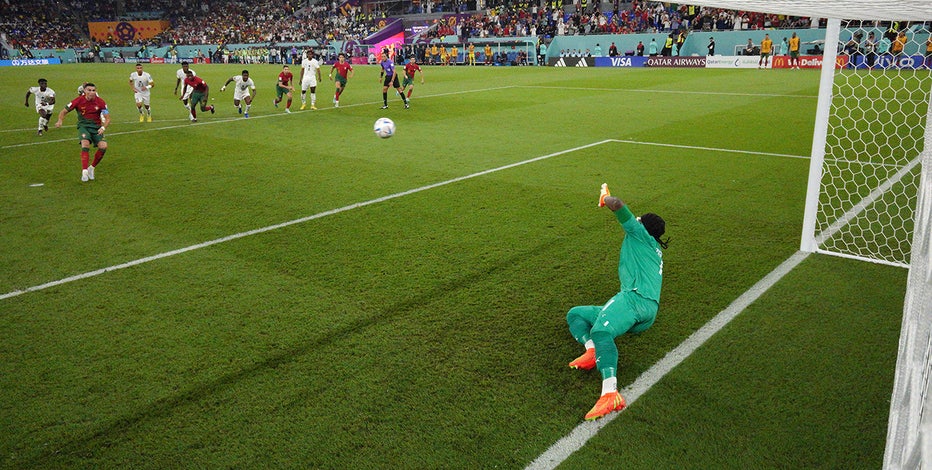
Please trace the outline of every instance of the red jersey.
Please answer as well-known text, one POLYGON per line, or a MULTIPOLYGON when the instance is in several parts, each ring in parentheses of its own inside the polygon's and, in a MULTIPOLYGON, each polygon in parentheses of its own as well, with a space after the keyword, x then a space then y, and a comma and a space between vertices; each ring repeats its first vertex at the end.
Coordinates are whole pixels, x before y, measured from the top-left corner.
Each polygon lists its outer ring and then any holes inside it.
POLYGON ((349 62, 342 62, 344 63, 338 62, 334 63, 333 67, 341 77, 345 79, 348 78, 348 72, 354 69, 349 62))
POLYGON ((284 72, 284 71, 279 74, 278 79, 281 84, 281 86, 288 86, 291 81, 293 78, 293 74, 290 72, 284 72))
POLYGON ((67 110, 75 109, 78 114, 78 125, 91 124, 99 126, 102 125, 101 113, 108 112, 106 103, 98 95, 92 100, 88 100, 83 94, 74 99, 67 106, 67 110))
POLYGON ((420 66, 418 64, 409 61, 405 66, 405 71, 407 76, 411 78, 414 78, 416 72, 421 70, 420 66))
POLYGON ((189 87, 193 88, 194 92, 203 93, 207 93, 208 87, 206 83, 202 78, 197 76, 195 76, 188 78, 186 76, 183 83, 189 87))

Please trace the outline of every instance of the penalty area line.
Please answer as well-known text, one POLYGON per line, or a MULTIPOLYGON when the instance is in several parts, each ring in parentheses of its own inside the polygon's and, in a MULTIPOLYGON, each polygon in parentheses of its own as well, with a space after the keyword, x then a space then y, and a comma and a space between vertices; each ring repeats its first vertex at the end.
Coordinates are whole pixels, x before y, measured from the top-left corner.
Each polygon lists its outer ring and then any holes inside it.
POLYGON ((309 216, 281 223, 239 233, 146 257, 72 276, 0 295, 0 301, 28 293, 38 291, 89 278, 173 256, 254 235, 260 234, 325 217, 391 200, 432 189, 509 169, 612 142, 610 139, 596 142, 505 165, 413 189, 361 202, 322 212, 309 216))
MULTIPOLYGON (((727 307, 638 377, 633 383, 621 390, 629 406, 660 381, 664 376, 681 363, 709 339, 723 328, 811 254, 799 251, 791 256, 740 296, 727 307)), ((573 453, 581 448, 604 427, 624 412, 623 410, 595 421, 586 421, 579 425, 570 433, 555 443, 541 455, 527 466, 526 469, 554 469, 563 462, 573 453)))

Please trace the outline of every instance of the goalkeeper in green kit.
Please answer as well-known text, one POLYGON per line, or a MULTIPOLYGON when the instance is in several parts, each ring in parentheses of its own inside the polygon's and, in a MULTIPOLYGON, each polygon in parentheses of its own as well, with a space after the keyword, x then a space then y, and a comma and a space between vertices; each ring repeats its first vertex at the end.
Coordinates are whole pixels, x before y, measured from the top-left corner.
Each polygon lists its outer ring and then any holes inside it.
POLYGON ((665 232, 665 221, 656 214, 648 213, 636 218, 623 201, 610 195, 607 185, 603 183, 599 201, 599 207, 607 206, 614 214, 626 234, 621 247, 618 270, 621 285, 620 291, 602 306, 578 306, 571 308, 567 314, 567 322, 570 332, 577 341, 585 346, 585 354, 568 364, 570 368, 587 370, 597 367, 603 378, 601 396, 595 405, 585 416, 585 420, 594 420, 611 412, 623 410, 627 403, 618 391, 616 373, 618 362, 618 350, 613 339, 626 333, 639 333, 648 329, 654 322, 659 304, 663 270, 662 251, 668 244, 660 238, 665 232))

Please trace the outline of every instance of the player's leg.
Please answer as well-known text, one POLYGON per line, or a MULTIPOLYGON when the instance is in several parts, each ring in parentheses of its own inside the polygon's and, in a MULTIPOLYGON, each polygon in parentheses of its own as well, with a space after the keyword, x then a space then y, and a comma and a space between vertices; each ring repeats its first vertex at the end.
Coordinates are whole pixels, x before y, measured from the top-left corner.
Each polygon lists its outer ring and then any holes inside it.
POLYGON ((151 96, 152 95, 148 94, 144 97, 144 101, 143 103, 145 108, 147 119, 148 122, 152 122, 151 103, 151 96))
POLYGON ((316 110, 316 85, 314 85, 309 87, 310 91, 311 101, 311 108, 312 110, 316 110))
POLYGON ((97 135, 93 139, 96 146, 98 150, 96 151, 93 162, 88 166, 88 174, 89 180, 95 180, 95 168, 97 167, 104 156, 108 147, 108 145, 103 136, 97 135))
POLYGON ((302 81, 301 92, 301 102, 302 104, 300 109, 302 110, 306 109, 306 96, 309 85, 306 82, 302 81))
POLYGON ((90 130, 79 126, 78 131, 81 149, 80 157, 82 168, 82 174, 81 181, 85 182, 89 180, 88 168, 90 163, 90 158, 89 154, 91 143, 89 136, 90 134, 90 130))
POLYGON ((566 316, 566 320, 570 333, 578 342, 584 346, 585 350, 583 355, 569 363, 569 367, 573 368, 589 370, 595 367, 595 347, 590 335, 590 331, 598 315, 602 311, 602 306, 578 306, 570 309, 566 316))
POLYGON ((144 106, 143 101, 143 97, 141 93, 137 92, 134 95, 136 107, 139 114, 139 122, 144 122, 145 119, 143 107, 144 106))
POLYGON ((615 295, 603 308, 597 317, 591 332, 591 337, 595 347, 596 365, 603 379, 601 395, 595 406, 586 415, 587 420, 596 419, 613 411, 624 409, 625 403, 623 397, 618 393, 617 382, 618 352, 614 339, 618 336, 627 332, 637 323, 637 315, 636 292, 626 291, 615 295))
POLYGON ((244 97, 245 107, 244 113, 244 117, 249 117, 249 112, 253 100, 252 95, 248 95, 244 97))
POLYGON ((286 94, 287 98, 286 106, 285 109, 286 113, 291 113, 290 109, 293 99, 293 92, 289 89, 286 94))

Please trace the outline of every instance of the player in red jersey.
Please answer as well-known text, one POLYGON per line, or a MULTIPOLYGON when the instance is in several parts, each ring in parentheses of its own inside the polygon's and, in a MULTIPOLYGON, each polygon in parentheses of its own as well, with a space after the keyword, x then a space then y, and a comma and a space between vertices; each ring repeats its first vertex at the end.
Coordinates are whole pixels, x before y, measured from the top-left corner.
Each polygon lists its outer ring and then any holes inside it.
POLYGON ((81 181, 95 180, 94 170, 102 159, 108 146, 104 136, 105 131, 111 120, 106 103, 97 95, 96 86, 92 83, 86 83, 83 87, 83 95, 79 96, 70 102, 59 114, 55 127, 60 128, 67 113, 74 109, 78 110, 78 122, 77 126, 81 149, 82 173, 81 181), (89 153, 91 142, 97 147, 93 163, 89 164, 89 153))
POLYGON ((293 79, 293 75, 287 65, 283 65, 283 71, 279 74, 276 89, 276 97, 273 103, 276 108, 282 100, 283 95, 287 95, 287 99, 285 111, 287 113, 291 113, 290 108, 292 101, 294 88, 292 84, 293 79))
POLYGON ((352 77, 354 73, 352 66, 346 60, 345 54, 340 53, 338 57, 338 61, 334 64, 328 76, 331 80, 335 80, 335 86, 334 107, 339 107, 339 98, 345 88, 348 79, 352 77), (333 71, 336 70, 337 74, 334 78, 333 71))
POLYGON ((182 101, 188 88, 193 90, 189 98, 190 112, 190 118, 191 122, 197 122, 196 110, 196 106, 199 102, 201 111, 215 113, 215 108, 211 105, 207 105, 207 101, 209 94, 209 87, 203 79, 194 75, 193 71, 187 70, 182 91, 182 101))
POLYGON ((413 54, 405 66, 405 77, 402 83, 402 94, 407 88, 407 97, 409 101, 414 88, 415 73, 420 72, 421 76, 421 84, 424 84, 423 72, 419 65, 416 62, 416 58, 413 54), (409 85, 411 89, 408 89, 409 85))

